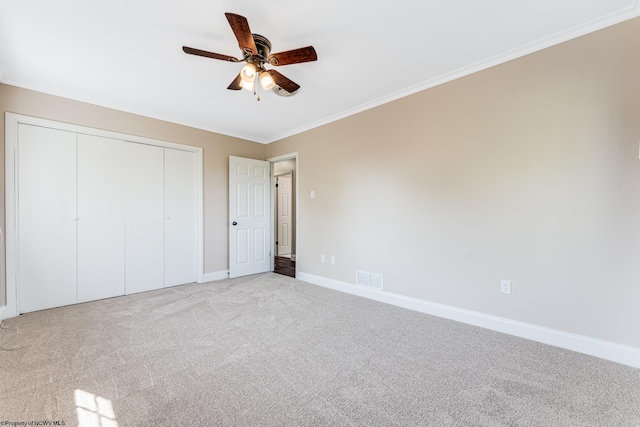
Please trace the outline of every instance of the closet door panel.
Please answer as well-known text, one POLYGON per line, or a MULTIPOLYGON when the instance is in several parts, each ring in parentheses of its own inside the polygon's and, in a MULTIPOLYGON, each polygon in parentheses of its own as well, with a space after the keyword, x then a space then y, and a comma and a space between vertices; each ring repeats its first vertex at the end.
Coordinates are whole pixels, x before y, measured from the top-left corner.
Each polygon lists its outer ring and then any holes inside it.
POLYGON ((76 285, 77 281, 76 274, 76 133, 29 125, 19 124, 18 159, 18 286, 19 312, 22 313, 71 304, 77 302, 76 285))
POLYGON ((78 141, 78 302, 82 302, 124 295, 125 291, 125 264, 124 169, 124 141, 101 137, 79 134, 78 141))
POLYGON ((163 148, 159 147, 135 143, 125 142, 125 266, 126 294, 141 292, 164 287, 164 161, 163 148))
POLYGON ((196 185, 197 175, 197 157, 195 153, 165 148, 165 286, 171 286, 195 282, 197 278, 197 189, 196 185))

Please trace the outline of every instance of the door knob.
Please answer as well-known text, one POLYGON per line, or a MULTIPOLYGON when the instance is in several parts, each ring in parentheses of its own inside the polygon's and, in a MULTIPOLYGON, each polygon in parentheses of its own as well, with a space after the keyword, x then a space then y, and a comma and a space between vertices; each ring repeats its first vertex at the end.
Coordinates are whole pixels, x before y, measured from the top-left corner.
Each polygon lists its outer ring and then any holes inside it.
POLYGON ((232 224, 234 226, 236 226, 238 223, 235 221, 233 221, 232 224))

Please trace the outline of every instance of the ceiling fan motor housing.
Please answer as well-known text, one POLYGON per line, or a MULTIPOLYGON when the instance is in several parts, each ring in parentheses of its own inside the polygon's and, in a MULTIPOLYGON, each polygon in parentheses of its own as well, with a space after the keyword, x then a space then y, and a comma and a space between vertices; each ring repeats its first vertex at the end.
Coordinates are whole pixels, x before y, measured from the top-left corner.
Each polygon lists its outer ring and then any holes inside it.
MULTIPOLYGON (((258 50, 257 56, 260 56, 263 62, 267 60, 268 56, 271 51, 272 46, 269 40, 265 37, 261 35, 253 33, 252 35, 256 46, 258 50)), ((244 56, 245 59, 251 56, 245 53, 244 56)), ((257 55, 252 55, 255 56, 257 55)))

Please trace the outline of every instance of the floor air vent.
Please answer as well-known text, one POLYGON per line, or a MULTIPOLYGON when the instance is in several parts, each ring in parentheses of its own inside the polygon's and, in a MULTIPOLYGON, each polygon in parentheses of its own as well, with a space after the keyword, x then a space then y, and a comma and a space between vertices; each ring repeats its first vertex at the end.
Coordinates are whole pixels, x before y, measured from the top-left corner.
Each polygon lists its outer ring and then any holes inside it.
POLYGON ((356 285, 363 286, 371 288, 382 291, 383 289, 383 276, 380 274, 372 273, 361 271, 356 271, 356 285))

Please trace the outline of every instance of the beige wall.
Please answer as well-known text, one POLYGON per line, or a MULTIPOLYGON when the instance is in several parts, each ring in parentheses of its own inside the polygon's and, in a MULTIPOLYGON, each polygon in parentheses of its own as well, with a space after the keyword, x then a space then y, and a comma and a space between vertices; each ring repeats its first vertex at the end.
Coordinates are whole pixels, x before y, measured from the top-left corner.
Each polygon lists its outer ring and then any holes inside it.
POLYGON ((295 159, 287 159, 289 160, 285 160, 275 163, 274 162, 273 169, 274 175, 279 175, 287 173, 295 170, 295 159))
MULTIPOLYGON (((357 269, 383 274, 386 291, 620 343, 640 347, 640 308, 640 161, 638 157, 640 125, 640 19, 636 19, 266 146, 0 84, 0 110, 204 147, 205 175, 205 272, 227 269, 227 155, 234 155, 264 159, 295 151, 299 152, 298 270, 353 284, 357 269), (513 280, 513 295, 507 296, 498 293, 500 279, 513 280), (319 262, 319 254, 336 255, 337 265, 319 262), (316 199, 309 199, 309 190, 315 190, 316 199)), ((4 120, 0 120, 0 140, 4 154, 4 120)))
POLYGON ((640 127, 640 19, 636 19, 266 146, 268 158, 297 150, 299 157, 298 271, 354 284, 356 269, 384 274, 385 291, 628 345, 640 347, 640 161, 638 157, 640 127), (512 280, 512 296, 499 294, 500 279, 512 280), (319 254, 336 255, 336 265, 320 263, 319 254), (310 200, 309 191, 314 190, 317 198, 310 200))
MULTIPOLYGON (((227 206, 228 190, 228 155, 265 159, 265 146, 247 141, 123 112, 1 84, 0 85, 0 111, 2 115, 0 122, 0 188, 2 205, 0 223, 4 225, 4 153, 5 123, 4 112, 10 112, 128 134, 195 146, 203 148, 204 178, 204 273, 228 270, 228 228, 227 224, 228 212, 227 206)), ((0 288, 0 305, 4 305, 5 291, 5 268, 3 260, 0 288)), ((1 252, 4 261, 4 245, 1 252)))

